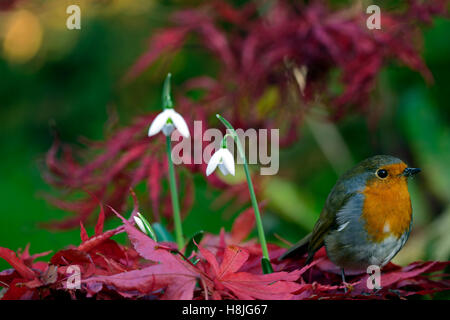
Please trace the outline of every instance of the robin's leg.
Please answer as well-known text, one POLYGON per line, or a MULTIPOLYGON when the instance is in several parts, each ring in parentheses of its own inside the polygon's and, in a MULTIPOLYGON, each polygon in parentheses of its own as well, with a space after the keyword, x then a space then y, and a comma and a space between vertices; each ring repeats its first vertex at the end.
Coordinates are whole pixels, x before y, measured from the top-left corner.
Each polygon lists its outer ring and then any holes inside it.
POLYGON ((342 283, 343 283, 345 287, 344 288, 344 293, 347 293, 347 287, 345 279, 345 272, 343 267, 341 270, 342 283))
POLYGON ((347 293, 348 289, 352 290, 352 286, 346 282, 345 276, 345 272, 343 267, 341 270, 341 272, 342 282, 344 286, 344 293, 347 293))

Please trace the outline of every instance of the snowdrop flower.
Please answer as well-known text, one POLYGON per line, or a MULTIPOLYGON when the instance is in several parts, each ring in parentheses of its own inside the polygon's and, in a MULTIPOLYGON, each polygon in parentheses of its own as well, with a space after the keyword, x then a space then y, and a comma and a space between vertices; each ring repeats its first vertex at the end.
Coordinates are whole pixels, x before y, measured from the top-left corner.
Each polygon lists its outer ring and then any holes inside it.
POLYGON ((209 176, 218 166, 220 170, 224 175, 230 174, 234 176, 235 174, 235 164, 233 156, 230 151, 226 148, 223 147, 214 153, 209 162, 206 171, 206 175, 209 176))
POLYGON ((161 131, 162 131, 164 135, 168 136, 172 133, 174 129, 178 129, 178 130, 183 137, 189 138, 190 135, 188 127, 183 117, 172 108, 166 108, 162 112, 158 114, 151 124, 149 128, 148 135, 149 137, 155 135, 161 131))

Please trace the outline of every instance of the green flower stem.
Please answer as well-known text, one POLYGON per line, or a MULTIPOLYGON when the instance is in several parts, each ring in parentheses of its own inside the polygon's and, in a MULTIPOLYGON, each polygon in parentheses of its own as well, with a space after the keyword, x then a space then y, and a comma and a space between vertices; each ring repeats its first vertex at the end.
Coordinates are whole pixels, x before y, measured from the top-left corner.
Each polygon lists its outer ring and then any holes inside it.
POLYGON ((270 273, 274 271, 270 263, 270 259, 266 241, 263 226, 260 212, 255 193, 248 166, 243 148, 240 142, 239 138, 231 124, 228 121, 218 114, 217 113, 217 117, 231 132, 231 134, 235 141, 239 154, 243 161, 244 169, 245 173, 250 194, 251 200, 255 215, 258 234, 261 246, 264 259, 267 259, 262 264, 264 273, 270 273))
POLYGON ((170 93, 171 89, 170 83, 171 79, 171 73, 168 73, 164 82, 162 95, 162 99, 163 109, 169 108, 173 108, 173 101, 172 101, 170 93))
POLYGON ((176 241, 180 252, 183 249, 184 245, 183 233, 182 228, 180 212, 179 204, 178 199, 178 195, 176 183, 175 174, 173 163, 171 155, 171 139, 170 135, 166 137, 166 142, 168 159, 169 169, 169 183, 170 187, 173 212, 175 231, 176 241))
POLYGON ((227 133, 226 133, 223 138, 222 141, 222 148, 227 148, 227 137, 233 137, 234 140, 234 138, 233 134, 227 133))

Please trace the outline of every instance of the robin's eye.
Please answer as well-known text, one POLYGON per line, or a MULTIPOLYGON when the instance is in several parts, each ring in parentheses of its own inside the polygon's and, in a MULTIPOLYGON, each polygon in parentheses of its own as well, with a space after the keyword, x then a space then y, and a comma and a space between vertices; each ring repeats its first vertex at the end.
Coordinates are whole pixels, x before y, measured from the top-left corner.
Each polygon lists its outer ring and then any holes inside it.
POLYGON ((379 178, 384 179, 388 176, 388 172, 386 171, 387 170, 381 169, 377 171, 376 174, 379 178))

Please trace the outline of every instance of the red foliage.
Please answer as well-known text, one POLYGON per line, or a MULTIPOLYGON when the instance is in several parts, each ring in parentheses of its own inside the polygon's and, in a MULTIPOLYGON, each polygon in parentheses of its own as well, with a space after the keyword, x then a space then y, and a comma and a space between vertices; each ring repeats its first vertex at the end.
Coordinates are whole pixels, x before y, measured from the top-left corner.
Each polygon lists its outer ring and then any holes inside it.
MULTIPOLYGON (((363 108, 381 67, 390 59, 394 58, 411 68, 420 72, 430 82, 433 77, 412 44, 417 32, 414 23, 418 21, 429 22, 432 15, 446 13, 445 1, 440 0, 427 2, 411 1, 410 6, 402 13, 383 12, 380 30, 369 30, 366 26, 367 13, 359 6, 337 10, 333 10, 321 1, 309 1, 305 4, 280 0, 273 2, 268 11, 261 15, 253 1, 237 9, 224 1, 211 1, 199 8, 175 12, 172 17, 173 27, 161 30, 151 38, 149 48, 128 72, 126 79, 136 77, 164 53, 179 50, 191 34, 195 34, 203 47, 213 53, 220 61, 221 67, 216 79, 201 77, 189 80, 186 86, 190 89, 197 87, 207 90, 206 98, 201 103, 215 109, 232 108, 231 116, 235 124, 242 125, 240 119, 246 119, 246 125, 253 127, 269 127, 264 118, 255 111, 255 104, 268 87, 275 85, 283 91, 279 104, 288 108, 290 104, 286 92, 290 84, 297 82, 292 69, 306 67, 305 87, 297 90, 298 98, 306 103, 320 93, 320 98, 333 108, 335 117, 343 116, 344 107, 353 105, 363 108), (342 93, 334 95, 330 89, 331 84, 327 77, 334 68, 341 71, 340 80, 345 89, 342 93), (248 105, 242 104, 245 98, 248 105)), ((276 115, 269 123, 290 119, 290 115, 276 115)))
POLYGON ((198 252, 192 253, 189 259, 176 250, 176 243, 157 243, 137 229, 131 223, 132 219, 127 220, 118 215, 124 224, 115 229, 99 233, 84 241, 77 247, 72 247, 56 252, 48 262, 33 260, 46 254, 30 255, 27 249, 18 255, 6 248, 0 248, 0 257, 6 260, 13 268, 0 272, 0 285, 4 288, 0 295, 1 299, 52 299, 64 297, 74 299, 93 298, 100 299, 272 299, 403 299, 412 295, 424 295, 450 289, 450 281, 446 279, 447 275, 429 275, 447 267, 450 262, 415 262, 403 268, 391 263, 382 270, 381 282, 382 288, 376 291, 369 290, 366 285, 368 274, 347 277, 352 287, 348 293, 344 293, 338 269, 327 259, 325 250, 320 250, 312 264, 304 266, 306 257, 293 261, 278 262, 277 258, 286 250, 272 244, 269 248, 275 273, 262 275, 260 263, 262 255, 259 245, 252 241, 237 244, 232 241, 246 238, 253 226, 242 222, 250 219, 247 210, 236 220, 231 235, 222 232, 220 236, 207 235, 198 246, 198 252), (78 265, 80 272, 80 288, 68 288, 67 281, 70 274, 68 267, 78 265), (132 247, 117 244, 110 236, 126 230, 132 247))

